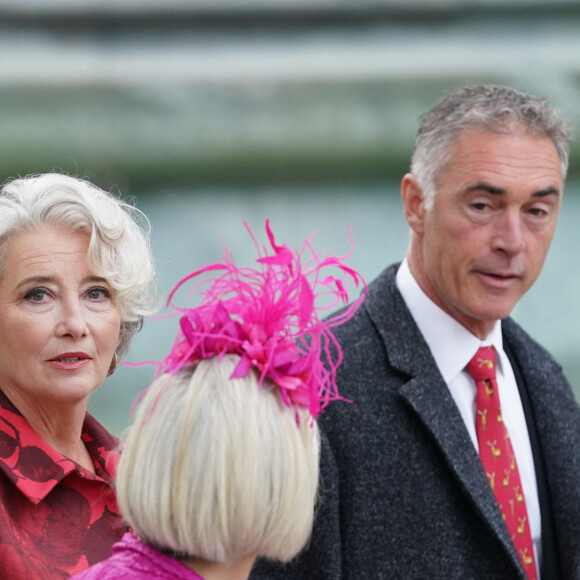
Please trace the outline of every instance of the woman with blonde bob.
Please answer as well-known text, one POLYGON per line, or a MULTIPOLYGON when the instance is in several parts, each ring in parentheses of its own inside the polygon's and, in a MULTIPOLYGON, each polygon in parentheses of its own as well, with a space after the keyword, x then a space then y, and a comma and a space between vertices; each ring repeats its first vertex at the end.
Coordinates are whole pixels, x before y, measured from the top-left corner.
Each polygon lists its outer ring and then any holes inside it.
POLYGON ((113 484, 120 442, 86 412, 90 396, 114 370, 142 323, 144 315, 151 313, 156 293, 147 219, 137 209, 85 180, 54 173, 11 180, 3 185, 0 192, 0 576, 13 580, 64 579, 109 556, 111 547, 126 532, 119 516, 113 484))
POLYGON ((298 418, 291 407, 286 407, 269 381, 265 381, 260 388, 254 370, 245 377, 230 379, 240 358, 227 354, 221 361, 217 357, 201 361, 196 368, 186 367, 177 374, 159 378, 142 401, 126 445, 117 478, 117 495, 121 511, 138 536, 148 544, 181 556, 194 565, 194 569, 204 576, 224 564, 235 564, 250 571, 254 553, 283 562, 291 559, 306 543, 312 527, 314 499, 317 488, 319 451, 318 432, 307 411, 303 410, 298 418))
POLYGON ((331 400, 340 399, 333 377, 340 360, 340 350, 331 358, 330 347, 337 349, 330 328, 352 316, 358 302, 325 323, 318 318, 315 302, 323 293, 336 299, 348 300, 344 282, 332 276, 320 276, 322 270, 334 265, 358 284, 359 275, 342 264, 343 258, 328 257, 322 260, 306 242, 314 257, 302 265, 304 251, 294 254, 285 246, 277 246, 267 223, 266 227, 274 254, 260 253, 261 270, 235 267, 228 251, 223 263, 209 265, 182 280, 170 296, 170 303, 177 289, 187 280, 222 270, 220 274, 195 286, 202 302, 195 308, 177 307, 181 328, 171 351, 159 367, 158 376, 141 400, 124 449, 116 481, 120 510, 133 531, 113 547, 113 556, 75 578, 86 580, 147 578, 204 580, 247 579, 257 556, 287 562, 307 544, 312 527, 319 472, 319 436, 315 418, 331 400))

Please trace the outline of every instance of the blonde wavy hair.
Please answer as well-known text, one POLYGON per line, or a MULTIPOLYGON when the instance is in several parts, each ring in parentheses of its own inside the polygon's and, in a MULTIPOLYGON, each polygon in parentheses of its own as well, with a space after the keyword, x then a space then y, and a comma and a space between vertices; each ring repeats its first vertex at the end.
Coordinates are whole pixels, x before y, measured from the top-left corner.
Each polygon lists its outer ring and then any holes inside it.
POLYGON ((134 335, 141 328, 144 316, 153 312, 157 304, 157 295, 152 255, 149 240, 149 222, 142 212, 115 196, 102 190, 88 181, 56 173, 49 173, 14 179, 5 183, 0 190, 0 279, 3 275, 4 259, 7 246, 14 236, 45 224, 50 224, 71 232, 85 232, 89 234, 88 264, 93 272, 107 280, 117 293, 116 299, 121 319, 121 329, 119 342, 116 351, 118 358, 125 354, 134 335))

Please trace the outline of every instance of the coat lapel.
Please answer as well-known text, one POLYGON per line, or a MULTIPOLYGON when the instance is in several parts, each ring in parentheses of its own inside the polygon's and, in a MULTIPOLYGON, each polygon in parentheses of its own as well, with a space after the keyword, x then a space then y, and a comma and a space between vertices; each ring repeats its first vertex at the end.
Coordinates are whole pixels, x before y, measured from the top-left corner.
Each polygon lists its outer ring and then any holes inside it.
POLYGON ((478 456, 466 430, 463 421, 446 385, 435 368, 436 378, 415 377, 401 388, 400 393, 414 410, 438 446, 449 468, 458 482, 460 489, 466 494, 474 508, 488 525, 491 531, 499 540, 517 568, 522 571, 522 578, 525 578, 519 559, 504 522, 491 487, 488 482, 478 456))
POLYGON ((492 533, 497 537, 512 560, 522 579, 526 577, 481 464, 456 405, 425 342, 396 287, 395 280, 396 267, 391 267, 377 280, 378 284, 371 288, 365 306, 385 344, 387 356, 392 367, 409 376, 409 381, 401 387, 400 393, 417 415, 439 448, 462 493, 466 494, 474 508, 488 525, 492 533), (383 304, 389 304, 392 308, 384 309, 383 304))

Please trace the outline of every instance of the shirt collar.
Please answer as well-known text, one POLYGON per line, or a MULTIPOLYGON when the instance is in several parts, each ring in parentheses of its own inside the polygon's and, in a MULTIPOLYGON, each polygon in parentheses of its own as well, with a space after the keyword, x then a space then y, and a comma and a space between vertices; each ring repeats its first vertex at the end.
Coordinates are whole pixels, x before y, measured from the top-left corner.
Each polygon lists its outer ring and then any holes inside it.
POLYGON ((38 503, 44 499, 53 488, 72 472, 76 471, 81 478, 103 481, 111 486, 118 457, 119 440, 105 430, 94 418, 87 414, 83 427, 82 437, 89 452, 95 463, 96 475, 85 469, 75 462, 59 453, 41 438, 7 397, 0 390, 0 468, 15 486, 34 503, 38 503))
POLYGON ((482 341, 463 326, 431 300, 423 291, 413 276, 405 258, 398 270, 396 278, 397 286, 418 327, 427 343, 444 380, 448 385, 458 374, 463 371, 480 346, 494 346, 499 354, 503 351, 503 345, 500 321, 496 321, 488 337, 482 341))

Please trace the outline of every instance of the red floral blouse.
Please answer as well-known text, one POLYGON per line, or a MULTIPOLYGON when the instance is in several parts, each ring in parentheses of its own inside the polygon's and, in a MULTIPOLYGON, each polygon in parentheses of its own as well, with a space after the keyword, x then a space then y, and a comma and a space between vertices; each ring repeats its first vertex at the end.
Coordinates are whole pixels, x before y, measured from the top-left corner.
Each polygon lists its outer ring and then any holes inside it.
POLYGON ((0 391, 0 578, 14 580, 42 580, 65 579, 110 556, 112 544, 119 540, 125 531, 116 503, 112 480, 119 457, 119 440, 107 432, 94 418, 87 414, 83 427, 82 438, 94 462, 96 475, 56 451, 39 436, 6 397, 0 391))

